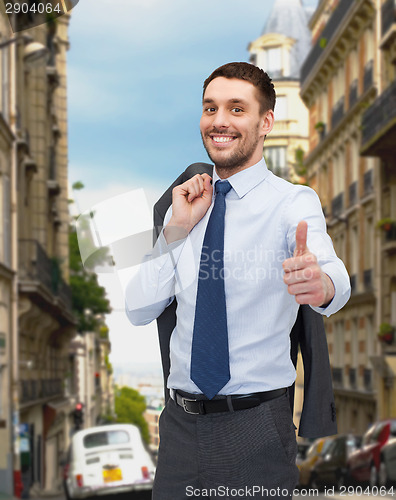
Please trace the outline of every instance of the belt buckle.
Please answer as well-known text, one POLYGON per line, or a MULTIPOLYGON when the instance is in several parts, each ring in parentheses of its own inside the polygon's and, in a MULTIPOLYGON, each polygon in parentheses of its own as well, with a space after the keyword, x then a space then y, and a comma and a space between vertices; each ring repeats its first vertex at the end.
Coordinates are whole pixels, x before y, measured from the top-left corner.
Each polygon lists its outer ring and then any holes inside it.
POLYGON ((199 411, 197 412, 190 411, 187 407, 186 403, 189 402, 198 402, 198 400, 194 399, 190 399, 182 397, 182 406, 184 410, 186 413, 195 415, 199 415, 200 413, 199 411))

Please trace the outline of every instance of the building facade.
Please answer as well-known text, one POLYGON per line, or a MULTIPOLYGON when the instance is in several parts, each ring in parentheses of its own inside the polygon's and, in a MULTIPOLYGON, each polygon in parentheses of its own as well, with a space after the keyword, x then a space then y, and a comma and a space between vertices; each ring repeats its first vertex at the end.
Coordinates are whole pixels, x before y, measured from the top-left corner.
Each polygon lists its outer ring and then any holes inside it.
POLYGON ((268 167, 277 175, 294 182, 302 180, 302 162, 304 155, 308 149, 308 111, 300 96, 300 85, 299 78, 301 65, 309 50, 310 44, 310 33, 308 27, 309 12, 305 10, 300 0, 276 0, 261 36, 249 44, 250 61, 267 72, 273 81, 277 96, 275 108, 275 124, 272 131, 265 140, 264 154, 268 167))
POLYGON ((1 64, 0 68, 1 82, 0 194, 1 218, 0 250, 1 270, 1 307, 0 357, 7 359, 1 366, 0 386, 1 414, 0 434, 3 444, 0 453, 0 492, 27 496, 30 492, 53 491, 61 484, 62 473, 59 461, 60 452, 67 446, 71 428, 71 412, 73 401, 64 393, 68 361, 68 345, 75 332, 75 322, 71 307, 71 294, 68 285, 68 241, 69 227, 67 178, 66 52, 68 48, 68 14, 30 29, 26 32, 13 34, 2 10, 0 29, 1 64), (27 50, 35 45, 42 48, 34 54, 41 57, 33 61, 27 50))
POLYGON ((367 109, 371 107, 382 86, 383 58, 380 47, 381 29, 381 2, 366 0, 321 0, 311 20, 312 47, 301 69, 301 95, 309 110, 309 152, 305 160, 309 185, 317 191, 322 203, 329 231, 338 255, 345 263, 351 278, 352 295, 347 305, 337 314, 325 320, 333 374, 339 431, 363 433, 372 422, 379 418, 389 417, 392 413, 384 398, 389 397, 379 389, 391 380, 384 381, 379 365, 384 366, 384 347, 377 337, 379 326, 389 315, 384 317, 384 278, 389 270, 384 268, 382 245, 383 236, 377 227, 383 212, 381 169, 380 160, 367 149, 364 157, 362 153, 362 121, 367 109))
POLYGON ((396 10, 395 1, 383 0, 377 6, 377 56, 379 63, 377 94, 374 100, 364 113, 361 122, 361 153, 364 158, 376 157, 379 202, 378 211, 378 255, 379 274, 381 278, 379 291, 380 295, 378 302, 378 322, 383 331, 390 330, 390 341, 383 342, 381 352, 373 360, 379 379, 378 391, 379 403, 378 412, 380 416, 396 415, 396 346, 395 341, 396 315, 396 162, 395 158, 396 148, 396 10))
POLYGON ((66 53, 69 47, 68 36, 69 15, 65 15, 49 23, 30 29, 29 33, 34 39, 47 47, 48 52, 44 63, 27 66, 17 59, 17 151, 18 173, 18 286, 19 374, 19 411, 21 428, 27 442, 28 454, 21 466, 25 490, 42 491, 56 491, 61 481, 62 472, 59 460, 62 451, 67 447, 72 425, 71 413, 75 402, 65 393, 68 368, 68 346, 75 333, 75 320, 72 313, 71 292, 67 284, 68 277, 69 225, 67 179, 67 148, 66 53))
MULTIPOLYGON (((12 206, 16 199, 15 139, 12 122, 13 90, 15 83, 12 72, 12 66, 11 62, 15 52, 15 46, 5 46, 0 51, 0 76, 1 80, 0 101, 0 440, 1 444, 0 459, 0 492, 8 494, 13 493, 13 474, 14 468, 19 468, 19 464, 14 464, 14 447, 18 443, 14 442, 13 413, 13 376, 18 369, 17 361, 13 356, 16 346, 17 333, 16 320, 16 292, 15 219, 12 206)), ((3 10, 0 10, 0 44, 6 42, 12 35, 9 23, 3 10)))

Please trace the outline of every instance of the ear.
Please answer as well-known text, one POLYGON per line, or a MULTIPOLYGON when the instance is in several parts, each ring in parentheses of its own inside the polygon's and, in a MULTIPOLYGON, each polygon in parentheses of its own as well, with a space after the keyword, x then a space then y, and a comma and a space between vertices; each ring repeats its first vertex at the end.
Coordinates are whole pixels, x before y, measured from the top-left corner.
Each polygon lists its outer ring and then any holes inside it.
POLYGON ((274 114, 273 110, 269 109, 270 110, 266 111, 262 118, 261 128, 260 132, 260 136, 264 136, 264 137, 269 133, 270 133, 273 127, 274 123, 274 114))

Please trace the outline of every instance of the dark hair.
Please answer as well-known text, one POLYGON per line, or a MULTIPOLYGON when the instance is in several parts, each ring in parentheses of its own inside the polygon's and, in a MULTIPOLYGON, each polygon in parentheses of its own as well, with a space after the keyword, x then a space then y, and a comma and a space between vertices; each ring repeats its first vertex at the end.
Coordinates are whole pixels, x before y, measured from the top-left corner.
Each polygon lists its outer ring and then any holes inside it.
POLYGON ((256 88, 258 92, 258 100, 260 104, 260 114, 270 109, 274 110, 276 98, 274 86, 271 79, 266 72, 254 65, 244 62, 233 62, 221 66, 212 72, 212 73, 205 81, 203 87, 203 97, 209 83, 216 78, 223 77, 231 79, 234 78, 247 81, 253 84, 256 88))

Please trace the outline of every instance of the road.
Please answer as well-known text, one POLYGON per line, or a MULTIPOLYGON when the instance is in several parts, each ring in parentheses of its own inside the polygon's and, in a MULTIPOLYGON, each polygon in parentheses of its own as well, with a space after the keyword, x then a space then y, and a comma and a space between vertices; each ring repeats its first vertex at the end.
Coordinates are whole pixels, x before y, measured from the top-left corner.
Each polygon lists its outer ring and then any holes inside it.
MULTIPOLYGON (((374 495, 364 488, 357 487, 353 488, 351 487, 342 491, 336 491, 331 488, 327 489, 326 493, 311 489, 303 489, 299 491, 293 496, 293 500, 300 500, 308 498, 312 498, 316 500, 322 500, 326 499, 331 500, 365 500, 375 498, 379 500, 396 500, 396 487, 387 491, 378 491, 378 495, 374 495)), ((112 495, 96 497, 99 500, 151 500, 151 492, 144 492, 146 493, 134 496, 130 494, 112 495)), ((55 497, 35 497, 35 500, 66 500, 64 495, 60 495, 55 497)), ((251 498, 263 498, 262 496, 256 495, 251 498)), ((234 496, 228 498, 239 498, 234 496)), ((200 497, 191 497, 195 499, 200 497)), ((266 497, 269 499, 272 497, 266 497)))

